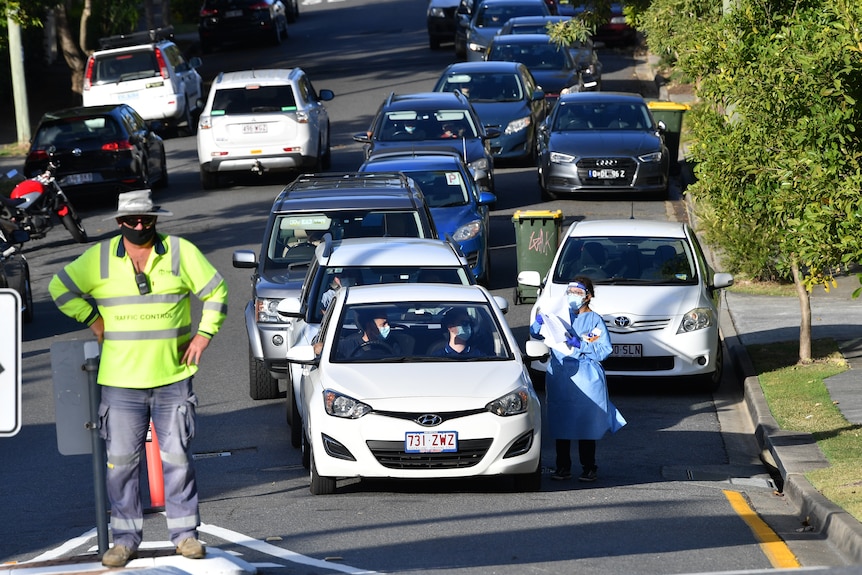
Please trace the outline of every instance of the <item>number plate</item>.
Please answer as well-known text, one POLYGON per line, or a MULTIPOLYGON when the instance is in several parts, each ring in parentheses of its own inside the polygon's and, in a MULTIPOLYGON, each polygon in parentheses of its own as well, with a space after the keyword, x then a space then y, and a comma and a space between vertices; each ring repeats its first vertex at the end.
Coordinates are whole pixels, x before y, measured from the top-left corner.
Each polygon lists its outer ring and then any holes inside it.
POLYGON ((267 133, 268 129, 267 124, 244 124, 242 127, 242 134, 256 134, 267 133))
POLYGON ((125 101, 134 100, 138 98, 139 96, 138 92, 128 92, 124 93, 118 93, 117 96, 118 101, 122 102, 125 101))
POLYGON ((405 435, 405 452, 412 453, 457 452, 458 448, 457 431, 446 431, 424 432, 420 431, 418 432, 407 432, 405 435))
POLYGON ((242 10, 231 10, 225 12, 225 17, 227 18, 231 18, 240 17, 244 14, 242 10))
POLYGON ((642 344, 613 344, 613 351, 610 357, 642 357, 642 344))
POLYGON ((592 178, 601 179, 619 179, 625 177, 625 170, 607 169, 602 169, 600 170, 588 170, 588 177, 592 178))
POLYGON ((92 182, 92 173, 81 173, 79 174, 71 174, 62 179, 62 185, 78 185, 92 182))

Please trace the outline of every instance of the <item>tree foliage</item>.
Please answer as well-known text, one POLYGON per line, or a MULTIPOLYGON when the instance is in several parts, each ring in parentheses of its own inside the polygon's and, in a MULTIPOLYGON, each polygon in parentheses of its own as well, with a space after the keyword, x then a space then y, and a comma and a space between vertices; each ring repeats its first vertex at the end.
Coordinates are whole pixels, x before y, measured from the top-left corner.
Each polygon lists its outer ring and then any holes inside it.
POLYGON ((720 246, 729 269, 761 278, 792 278, 797 285, 801 309, 800 360, 810 360, 810 291, 819 285, 828 290, 835 283, 833 274, 843 266, 859 262, 862 255, 862 144, 860 137, 862 108, 856 106, 862 94, 862 7, 853 0, 736 0, 730 13, 723 13, 721 0, 655 0, 640 20, 650 47, 695 80, 699 104, 685 118, 695 142, 689 149, 698 181, 687 189, 696 202, 701 228, 710 243, 720 246))

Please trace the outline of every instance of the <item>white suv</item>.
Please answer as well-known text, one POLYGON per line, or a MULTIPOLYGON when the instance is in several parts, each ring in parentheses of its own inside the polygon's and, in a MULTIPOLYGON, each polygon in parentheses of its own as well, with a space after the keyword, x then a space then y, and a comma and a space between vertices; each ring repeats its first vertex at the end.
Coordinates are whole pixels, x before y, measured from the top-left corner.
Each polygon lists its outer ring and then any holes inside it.
POLYGON ((211 189, 218 186, 220 173, 242 171, 261 174, 268 171, 311 170, 318 171, 328 169, 331 160, 330 141, 330 123, 328 113, 322 102, 332 100, 335 94, 330 90, 315 91, 305 72, 299 68, 286 69, 267 69, 220 73, 212 84, 198 126, 197 143, 201 182, 203 189, 211 189))
POLYGON ((165 127, 176 128, 184 127, 189 135, 193 134, 197 127, 195 116, 203 107, 203 94, 202 79, 196 69, 201 66, 201 59, 196 56, 187 61, 178 46, 172 41, 173 29, 168 27, 125 35, 113 36, 100 39, 101 49, 89 56, 85 70, 82 89, 84 106, 92 106, 123 103, 131 105, 145 121, 158 120, 164 122, 165 127))

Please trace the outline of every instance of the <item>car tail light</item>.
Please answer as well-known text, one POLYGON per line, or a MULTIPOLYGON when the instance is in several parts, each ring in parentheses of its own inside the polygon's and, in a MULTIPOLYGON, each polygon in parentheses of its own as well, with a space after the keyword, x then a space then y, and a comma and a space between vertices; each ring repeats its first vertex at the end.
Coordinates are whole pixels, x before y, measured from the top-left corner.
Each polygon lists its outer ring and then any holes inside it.
POLYGON ((163 79, 169 79, 169 73, 161 50, 157 48, 155 50, 155 54, 160 72, 163 79))
POLYGON ((199 16, 203 18, 212 17, 218 16, 219 12, 218 9, 213 8, 209 8, 203 7, 200 11, 199 16))
POLYGON ((250 10, 267 10, 269 9, 269 5, 265 2, 256 2, 258 3, 251 4, 249 7, 250 10))
POLYGON ((90 57, 88 60, 83 83, 83 90, 86 91, 91 88, 92 76, 94 65, 94 58, 90 57))
POLYGON ((120 151, 131 150, 135 147, 127 140, 117 140, 119 141, 108 142, 102 145, 101 148, 102 151, 115 152, 120 151))
POLYGON ((307 112, 305 111, 297 111, 296 114, 296 119, 297 123, 306 124, 309 122, 309 117, 307 112))
POLYGON ((45 150, 41 149, 37 149, 30 152, 27 157, 27 162, 37 162, 46 160, 49 158, 48 154, 45 150))

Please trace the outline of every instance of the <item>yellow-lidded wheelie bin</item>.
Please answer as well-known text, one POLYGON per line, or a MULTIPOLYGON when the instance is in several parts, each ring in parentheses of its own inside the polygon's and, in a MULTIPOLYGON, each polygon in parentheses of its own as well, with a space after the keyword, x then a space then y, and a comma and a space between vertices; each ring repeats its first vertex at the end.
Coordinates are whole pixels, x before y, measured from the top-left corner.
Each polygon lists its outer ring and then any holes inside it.
MULTIPOLYGON (((530 270, 539 272, 541 277, 545 276, 550 268, 558 247, 563 217, 562 210, 518 210, 513 215, 513 221, 515 225, 517 269, 518 273, 530 270)), ((537 288, 532 286, 525 286, 518 284, 515 288, 513 299, 515 304, 535 302, 537 297, 537 288)))
POLYGON ((670 172, 677 175, 680 171, 679 155, 680 139, 684 113, 691 108, 689 105, 668 101, 649 101, 647 104, 656 122, 660 121, 664 122, 666 126, 665 137, 665 143, 668 149, 670 156, 670 172))

